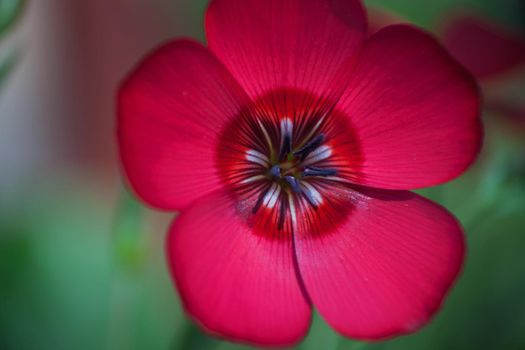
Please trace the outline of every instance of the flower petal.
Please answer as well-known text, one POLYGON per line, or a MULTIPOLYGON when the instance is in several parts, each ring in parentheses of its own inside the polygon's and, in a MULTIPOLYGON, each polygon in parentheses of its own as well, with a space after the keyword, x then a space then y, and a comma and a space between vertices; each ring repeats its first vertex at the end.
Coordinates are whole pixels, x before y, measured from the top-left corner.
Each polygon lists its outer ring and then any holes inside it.
POLYGON ((234 202, 226 193, 218 192, 197 201, 180 215, 173 225, 169 233, 167 251, 171 269, 187 312, 209 331, 231 339, 261 345, 291 345, 301 340, 308 331, 311 314, 310 306, 304 296, 297 278, 297 272, 294 265, 292 238, 269 239, 270 235, 262 236, 253 234, 239 214, 234 202))
POLYGON ((425 187, 445 182, 459 175, 473 162, 480 148, 482 136, 480 116, 480 99, 475 81, 431 36, 416 28, 406 25, 391 25, 372 35, 365 47, 349 87, 338 106, 350 119, 359 137, 363 159, 360 177, 353 180, 360 184, 390 189, 409 189, 425 187))
POLYGON ((464 242, 461 228, 454 218, 443 208, 410 192, 402 192, 362 189, 358 192, 349 192, 348 197, 352 212, 345 223, 332 233, 318 235, 314 232, 301 232, 295 236, 298 264, 307 291, 314 305, 325 319, 338 331, 347 336, 362 339, 382 339, 415 331, 427 322, 440 306, 444 297, 458 273, 462 264, 464 253, 464 242))
MULTIPOLYGON (((210 48, 228 68, 253 99, 276 89, 295 88, 325 98, 332 97, 340 93, 351 71, 366 34, 366 15, 360 0, 213 0, 208 10, 206 18, 206 31, 210 48)), ((297 105, 309 101, 296 101, 297 105)))
POLYGON ((225 69, 209 51, 200 44, 187 40, 179 40, 165 45, 150 55, 122 85, 119 96, 118 114, 118 137, 121 157, 130 183, 139 196, 154 206, 170 209, 179 209, 190 203, 195 199, 218 188, 220 181, 216 171, 215 163, 218 134, 229 120, 238 114, 247 98, 225 69))
POLYGON ((465 16, 456 18, 447 25, 443 31, 443 40, 445 45, 456 58, 468 69, 476 76, 482 79, 494 77, 501 74, 507 73, 511 70, 521 65, 525 65, 525 38, 511 32, 494 24, 475 17, 465 16))

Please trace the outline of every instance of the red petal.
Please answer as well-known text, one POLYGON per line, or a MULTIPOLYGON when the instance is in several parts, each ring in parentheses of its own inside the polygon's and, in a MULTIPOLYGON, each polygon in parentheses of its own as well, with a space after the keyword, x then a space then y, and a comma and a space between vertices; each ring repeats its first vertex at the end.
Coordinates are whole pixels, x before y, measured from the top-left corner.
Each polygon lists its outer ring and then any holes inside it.
POLYGON ((363 190, 362 194, 355 191, 349 195, 352 212, 344 225, 331 234, 300 233, 295 236, 299 269, 309 295, 322 316, 338 331, 347 336, 362 339, 382 339, 415 331, 427 322, 440 306, 445 295, 455 279, 462 264, 464 253, 464 242, 461 228, 453 217, 443 208, 412 193, 375 190, 363 190))
POLYGON ((360 140, 363 160, 360 178, 353 180, 358 183, 389 189, 410 189, 430 186, 445 182, 461 174, 473 161, 478 153, 482 137, 480 114, 480 100, 476 83, 468 73, 447 54, 434 38, 420 30, 407 25, 394 25, 382 29, 370 38, 366 45, 351 82, 338 107, 349 116, 360 140))
POLYGON ((525 38, 511 32, 505 28, 501 28, 496 25, 478 18, 465 16, 457 18, 446 26, 443 32, 443 39, 446 46, 455 57, 476 76, 483 79, 508 72, 512 69, 525 64, 525 38))
POLYGON ((208 10, 206 18, 206 30, 210 48, 226 65, 252 98, 256 98, 275 89, 294 88, 325 98, 340 94, 342 85, 346 83, 366 33, 366 15, 360 1, 352 0, 213 0, 208 10))
MULTIPOLYGON (((221 156, 217 161, 219 172, 224 181, 226 187, 230 189, 245 209, 243 216, 250 224, 256 234, 271 237, 288 236, 292 235, 290 208, 295 207, 298 218, 302 218, 305 225, 319 225, 329 229, 346 216, 346 210, 337 206, 338 199, 331 194, 338 189, 339 182, 358 177, 361 158, 360 148, 348 118, 337 110, 331 110, 327 118, 320 118, 308 109, 294 109, 284 101, 313 100, 311 96, 297 91, 277 90, 272 94, 266 95, 262 99, 254 101, 254 105, 246 113, 233 120, 224 131, 218 147, 221 156), (280 148, 281 123, 282 119, 288 119, 292 126, 292 138, 296 151, 314 135, 323 135, 322 145, 315 150, 303 166, 319 166, 336 169, 337 181, 330 181, 324 178, 306 181, 314 188, 302 188, 297 192, 292 191, 292 199, 288 191, 275 188, 273 182, 266 176, 271 163, 247 161, 248 151, 257 152, 270 159, 273 152, 280 148), (270 112, 263 107, 271 100, 284 102, 273 106, 270 112)), ((296 164, 291 172, 298 174, 304 170, 296 164)), ((290 162, 284 166, 290 166, 295 163, 290 162)), ((283 189, 290 188, 285 185, 283 189)))
POLYGON ((118 132, 121 157, 127 174, 133 187, 142 198, 151 204, 163 208, 180 209, 195 199, 218 188, 220 181, 215 168, 216 148, 218 136, 225 124, 238 113, 244 103, 242 92, 224 68, 208 50, 198 43, 186 40, 181 40, 167 44, 150 55, 125 82, 121 88, 119 96, 119 111, 118 132))
POLYGON ((233 340, 237 340, 260 345, 291 345, 301 340, 308 331, 311 313, 309 304, 303 295, 294 265, 292 238, 273 240, 254 235, 238 213, 234 202, 224 193, 215 193, 197 201, 179 216, 171 228, 168 240, 168 254, 170 266, 187 312, 208 330, 233 340))

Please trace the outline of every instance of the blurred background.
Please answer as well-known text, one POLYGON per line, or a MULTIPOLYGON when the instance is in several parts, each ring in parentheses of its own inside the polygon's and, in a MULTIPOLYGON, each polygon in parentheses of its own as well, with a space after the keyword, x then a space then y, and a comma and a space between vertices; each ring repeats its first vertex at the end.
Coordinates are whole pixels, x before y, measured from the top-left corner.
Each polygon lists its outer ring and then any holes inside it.
MULTIPOLYGON (((204 40, 203 15, 208 0, 0 0, 0 349, 249 349, 204 335, 184 316, 164 263, 164 233, 173 214, 154 211, 135 201, 122 186, 114 141, 114 100, 117 84, 142 56, 160 43, 174 36, 189 36, 204 40)), ((339 337, 315 314, 310 334, 297 348, 304 350, 378 349, 508 349, 525 350, 525 0, 369 0, 372 29, 394 22, 412 22, 435 33, 459 60, 478 77, 485 96, 484 118, 486 130, 485 147, 476 165, 458 181, 420 192, 451 210, 463 224, 468 235, 469 251, 464 273, 434 321, 419 333, 383 343, 366 344, 339 337)))

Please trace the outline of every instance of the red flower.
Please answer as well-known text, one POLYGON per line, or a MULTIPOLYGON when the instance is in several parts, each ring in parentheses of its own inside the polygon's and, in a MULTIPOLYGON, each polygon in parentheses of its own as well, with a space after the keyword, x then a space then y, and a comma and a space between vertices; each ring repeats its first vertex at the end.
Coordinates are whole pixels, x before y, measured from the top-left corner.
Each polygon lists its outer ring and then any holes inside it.
POLYGON ((464 238, 459 224, 445 209, 406 190, 441 184, 461 174, 477 156, 481 141, 478 92, 474 81, 429 34, 406 24, 386 27, 367 39, 366 15, 359 0, 214 0, 206 14, 207 47, 190 40, 177 40, 162 47, 149 56, 123 85, 119 97, 119 139, 122 161, 130 182, 137 194, 152 206, 182 212, 169 231, 167 246, 170 267, 186 311, 208 331, 239 341, 267 345, 289 345, 303 338, 309 327, 312 305, 340 334, 361 339, 381 339, 415 331, 435 313, 461 268, 464 254, 464 238))
POLYGON ((521 66, 525 65, 525 39, 519 35, 509 32, 507 28, 501 28, 496 24, 471 15, 466 15, 462 16, 455 16, 452 20, 448 22, 443 31, 443 39, 445 44, 452 54, 479 79, 486 80, 493 79, 500 75, 507 73, 521 66))
POLYGON ((442 33, 444 43, 451 53, 457 59, 478 78, 482 85, 485 98, 485 109, 507 118, 513 125, 521 128, 525 127, 525 106, 520 89, 515 98, 508 88, 525 78, 525 37, 506 28, 476 16, 470 15, 458 15, 451 18, 443 28, 442 33))

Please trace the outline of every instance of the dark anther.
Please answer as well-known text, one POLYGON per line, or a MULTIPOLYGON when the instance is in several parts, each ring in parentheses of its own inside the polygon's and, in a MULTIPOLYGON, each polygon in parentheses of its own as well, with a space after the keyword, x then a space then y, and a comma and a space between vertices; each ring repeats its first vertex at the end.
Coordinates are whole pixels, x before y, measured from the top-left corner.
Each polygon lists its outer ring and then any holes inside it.
POLYGON ((336 175, 337 172, 336 169, 326 168, 310 167, 306 167, 308 168, 305 168, 302 174, 302 175, 306 177, 309 176, 321 176, 323 177, 336 175))
POLYGON ((291 151, 291 135, 288 133, 287 132, 284 136, 283 140, 283 144, 281 149, 279 157, 280 159, 284 159, 291 151))
POLYGON ((252 210, 253 215, 254 214, 258 211, 262 204, 266 195, 268 192, 270 188, 265 188, 267 189, 262 190, 257 200, 255 205, 252 210))
POLYGON ((300 160, 303 161, 309 154, 320 146, 325 140, 325 136, 324 134, 320 134, 314 138, 298 150, 293 153, 296 156, 300 157, 300 160))
POLYGON ((299 183, 295 177, 287 175, 287 176, 284 177, 285 181, 289 184, 292 189, 293 192, 297 193, 301 193, 301 189, 299 185, 299 183))
POLYGON ((273 165, 270 170, 270 174, 273 179, 277 179, 280 178, 281 174, 281 170, 279 166, 280 165, 273 165))

